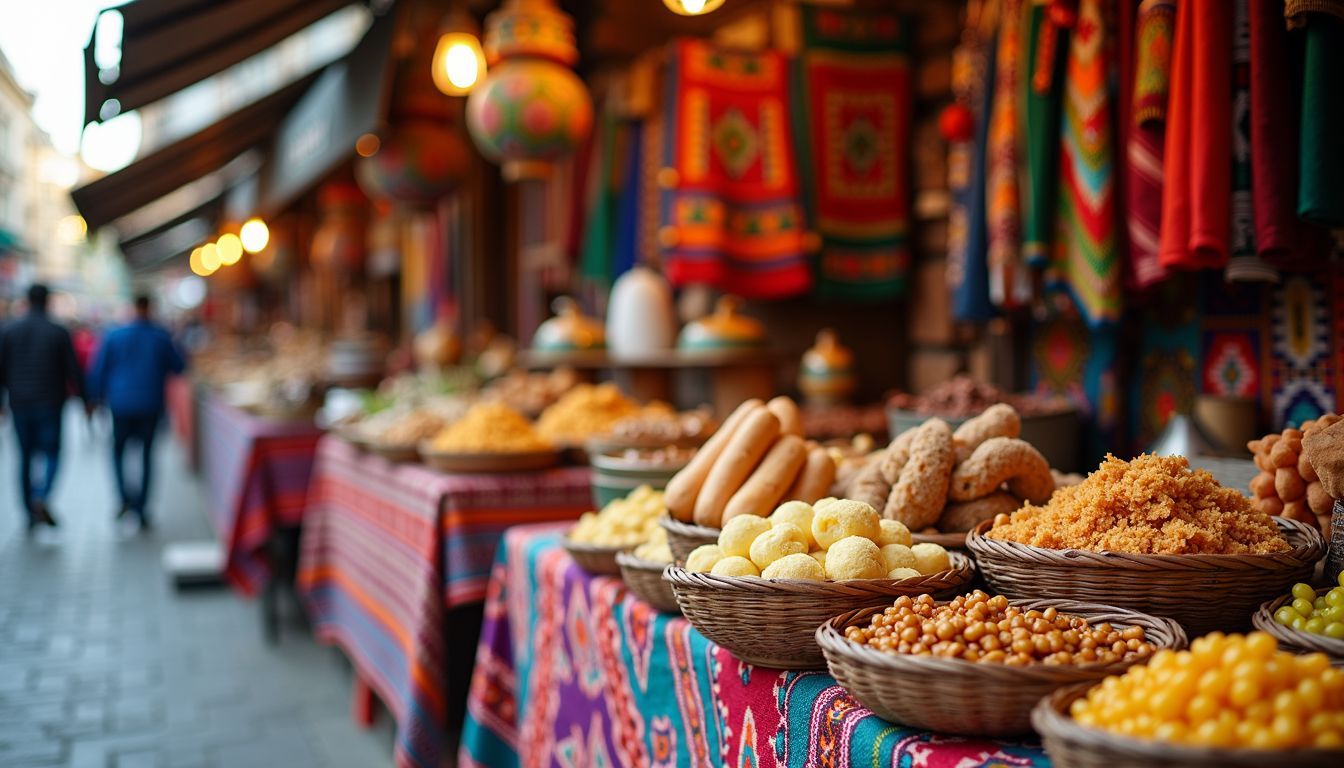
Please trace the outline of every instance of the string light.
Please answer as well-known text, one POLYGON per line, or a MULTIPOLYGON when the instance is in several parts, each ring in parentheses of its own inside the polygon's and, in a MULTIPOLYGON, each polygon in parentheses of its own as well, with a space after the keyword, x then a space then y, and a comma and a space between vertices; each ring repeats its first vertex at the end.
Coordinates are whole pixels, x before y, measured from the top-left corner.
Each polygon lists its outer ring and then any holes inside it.
POLYGON ((243 246, 239 237, 231 233, 226 233, 219 238, 216 244, 218 256, 222 265, 227 266, 235 265, 240 261, 243 253, 243 246))
POLYGON ((219 255, 217 247, 215 243, 211 242, 203 245, 200 249, 200 259, 202 267, 209 272, 212 273, 221 267, 222 261, 219 255))
POLYGON ((201 277, 209 277, 215 270, 211 269, 207 269, 202 260, 202 247, 197 247, 192 250, 189 259, 189 265, 192 272, 201 277))
POLYGON ((265 222, 255 217, 245 221, 240 230, 240 239, 243 250, 251 254, 255 254, 265 249, 269 241, 269 230, 265 222))

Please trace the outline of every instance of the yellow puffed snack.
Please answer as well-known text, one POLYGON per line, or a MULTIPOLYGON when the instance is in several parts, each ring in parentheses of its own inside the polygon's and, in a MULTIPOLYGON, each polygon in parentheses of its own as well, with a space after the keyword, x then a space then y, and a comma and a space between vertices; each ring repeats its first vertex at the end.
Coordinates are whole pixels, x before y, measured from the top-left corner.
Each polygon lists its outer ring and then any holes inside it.
POLYGON ((837 581, 864 579, 880 579, 885 577, 889 570, 885 566, 880 548, 870 539, 860 536, 848 536, 832 544, 827 551, 825 569, 828 577, 837 581))
POLYGON ((717 544, 706 544, 698 547, 689 553, 685 566, 687 571, 696 572, 710 572, 713 567, 726 556, 717 544))
POLYGON ((883 519, 879 521, 880 533, 875 542, 882 546, 897 544, 909 547, 912 543, 911 532, 904 524, 896 520, 883 519))
POLYGON ((792 554, 806 554, 808 550, 807 538, 799 527, 790 523, 780 523, 761 533, 751 544, 749 550, 750 559, 761 569, 781 558, 792 554))
POLYGON ((666 530, 660 527, 653 532, 648 541, 635 548, 633 555, 641 559, 661 563, 671 563, 673 558, 667 538, 666 530))
POLYGON ((887 578, 895 580, 903 580, 917 578, 924 576, 919 571, 912 568, 904 567, 892 570, 887 574, 887 578))
POLYGON ((914 567, 923 575, 929 575, 951 569, 950 558, 945 548, 933 543, 920 543, 914 545, 911 550, 915 557, 916 562, 914 567))
POLYGON ((769 519, 772 524, 778 524, 784 522, 795 524, 803 531, 808 540, 808 546, 815 549, 818 545, 812 535, 811 530, 814 513, 812 505, 799 501, 790 501, 781 505, 770 515, 769 519))
POLYGON ((821 565, 824 569, 826 561, 826 550, 822 550, 818 549, 810 552, 808 554, 821 565))
POLYGON ((771 522, 763 518, 752 515, 739 515, 725 523, 718 539, 718 544, 725 556, 733 556, 748 557, 752 542, 761 534, 771 529, 771 522))
POLYGON ((823 501, 814 504, 814 514, 812 524, 812 536, 822 549, 828 549, 835 543, 847 537, 858 536, 873 541, 878 539, 881 531, 879 513, 871 506, 863 502, 845 499, 823 501))
POLYGON ((729 577, 760 576, 760 572, 756 565, 746 558, 738 556, 724 557, 716 563, 710 571, 712 575, 729 577))
POLYGON ((761 571, 761 576, 767 578, 794 579, 817 581, 825 580, 826 576, 824 568, 815 560, 806 554, 798 553, 783 557, 775 561, 761 571))
POLYGON ((917 568, 917 558, 910 547, 899 544, 887 544, 880 548, 884 562, 888 571, 904 568, 917 568))

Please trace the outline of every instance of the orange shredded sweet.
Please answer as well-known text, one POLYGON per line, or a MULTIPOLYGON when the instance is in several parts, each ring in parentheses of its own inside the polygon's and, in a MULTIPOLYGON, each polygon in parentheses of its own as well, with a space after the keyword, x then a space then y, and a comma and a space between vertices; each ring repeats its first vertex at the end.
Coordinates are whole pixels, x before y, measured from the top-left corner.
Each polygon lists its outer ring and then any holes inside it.
POLYGON ((1127 462, 1108 454, 1098 469, 1078 485, 1058 489, 1043 507, 1028 503, 1010 516, 1000 516, 986 536, 1050 549, 1076 549, 1144 554, 1262 554, 1285 551, 1290 547, 1270 518, 1237 490, 1221 486, 1206 470, 1191 470, 1185 457, 1164 457, 1146 454, 1127 462))

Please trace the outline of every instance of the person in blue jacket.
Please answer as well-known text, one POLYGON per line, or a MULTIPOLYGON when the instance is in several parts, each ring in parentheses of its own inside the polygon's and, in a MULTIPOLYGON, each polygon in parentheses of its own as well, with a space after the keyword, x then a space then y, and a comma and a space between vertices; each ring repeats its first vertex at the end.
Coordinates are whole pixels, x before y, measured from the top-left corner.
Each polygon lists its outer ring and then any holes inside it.
POLYGON ((118 520, 133 512, 137 516, 142 530, 152 527, 147 512, 151 476, 153 441, 165 409, 165 384, 168 377, 185 370, 185 364, 168 331, 152 321, 150 314, 150 298, 140 295, 134 302, 135 316, 132 322, 107 334, 96 356, 90 378, 89 390, 92 398, 106 405, 112 418, 114 472, 121 503, 118 520), (141 445, 141 469, 139 487, 133 489, 127 481, 124 465, 124 457, 128 443, 134 440, 141 445))

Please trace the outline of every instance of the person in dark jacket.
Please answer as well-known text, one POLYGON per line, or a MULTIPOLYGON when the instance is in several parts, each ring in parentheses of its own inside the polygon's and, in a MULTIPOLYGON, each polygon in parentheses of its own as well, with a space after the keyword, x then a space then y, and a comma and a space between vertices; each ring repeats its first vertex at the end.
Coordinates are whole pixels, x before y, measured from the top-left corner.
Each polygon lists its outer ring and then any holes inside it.
POLYGON ((165 384, 169 375, 183 372, 185 365, 168 332, 150 319, 150 298, 141 295, 135 299, 135 317, 131 323, 107 334, 95 358, 90 379, 91 397, 96 401, 105 403, 112 415, 114 472, 121 503, 118 519, 135 512, 143 531, 151 528, 147 510, 151 476, 153 441, 165 409, 165 384), (132 488, 127 481, 123 460, 128 444, 132 439, 141 445, 141 467, 139 488, 132 488))
POLYGON ((30 532, 39 524, 58 525, 47 504, 59 469, 63 405, 72 393, 84 399, 84 379, 76 358, 70 334, 47 316, 49 290, 42 284, 33 284, 28 291, 29 308, 26 315, 7 326, 0 338, 0 391, 7 395, 19 446, 19 483, 30 532), (34 479, 35 458, 44 458, 43 472, 34 479))

